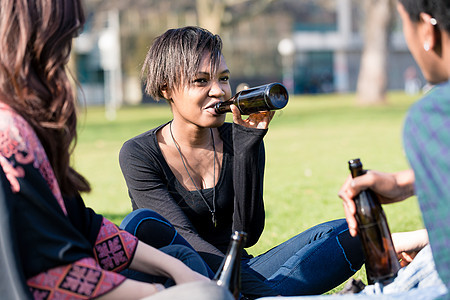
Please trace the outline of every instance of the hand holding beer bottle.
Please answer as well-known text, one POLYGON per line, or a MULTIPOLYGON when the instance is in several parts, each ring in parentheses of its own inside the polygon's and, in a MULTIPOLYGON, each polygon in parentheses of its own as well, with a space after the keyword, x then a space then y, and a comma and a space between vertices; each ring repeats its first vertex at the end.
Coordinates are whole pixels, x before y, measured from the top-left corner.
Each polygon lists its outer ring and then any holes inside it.
MULTIPOLYGON (((355 203, 355 216, 366 260, 365 262, 368 281, 371 284, 377 282, 385 282, 396 276, 400 266, 393 244, 391 235, 386 217, 376 194, 370 188, 362 191, 357 195, 353 199, 355 203)), ((349 167, 353 178, 366 174, 361 162, 359 159, 353 159, 349 161, 349 167)))
POLYGON ((233 112, 233 122, 244 127, 251 127, 261 129, 266 129, 274 115, 275 111, 283 108, 287 105, 289 96, 285 87, 279 83, 271 83, 264 85, 245 89, 240 91, 228 100, 223 102, 218 103, 215 107, 216 113, 221 114, 229 112, 233 112), (242 119, 242 115, 249 115, 247 119, 242 119))

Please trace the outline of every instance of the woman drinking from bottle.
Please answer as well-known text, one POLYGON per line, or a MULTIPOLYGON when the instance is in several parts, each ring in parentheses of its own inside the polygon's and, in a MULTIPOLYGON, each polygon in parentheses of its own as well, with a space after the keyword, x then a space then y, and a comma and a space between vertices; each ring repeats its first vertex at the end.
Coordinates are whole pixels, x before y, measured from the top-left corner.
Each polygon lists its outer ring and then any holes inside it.
MULTIPOLYGON (((220 37, 198 27, 186 27, 169 30, 155 40, 148 53, 143 67, 147 93, 155 99, 165 99, 170 105, 173 119, 126 142, 120 151, 120 165, 127 184, 134 211, 124 221, 121 226, 151 244, 160 246, 166 243, 182 243, 191 246, 202 256, 214 273, 219 266, 227 249, 231 233, 236 230, 247 232, 247 247, 255 245, 264 229, 265 215, 263 197, 265 154, 263 140, 274 112, 256 112, 244 119, 236 107, 232 105, 233 123, 225 123, 225 115, 216 113, 214 105, 231 98, 230 71, 222 54, 222 43, 220 37), (146 224, 160 223, 160 230, 146 230, 146 224)), ((244 252, 242 260, 242 293, 247 296, 319 294, 325 292, 346 280, 364 263, 359 239, 351 239, 345 220, 336 220, 313 227, 255 258, 244 252)))

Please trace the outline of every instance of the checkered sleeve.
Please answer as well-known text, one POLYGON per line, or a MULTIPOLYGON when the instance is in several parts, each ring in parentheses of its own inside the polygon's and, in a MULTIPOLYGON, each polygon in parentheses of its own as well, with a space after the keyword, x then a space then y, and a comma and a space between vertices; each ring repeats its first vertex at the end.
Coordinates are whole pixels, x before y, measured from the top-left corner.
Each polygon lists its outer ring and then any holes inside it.
POLYGON ((450 179, 450 81, 436 87, 410 108, 404 127, 404 141, 406 154, 415 174, 415 187, 425 225, 428 231, 431 246, 436 267, 443 282, 450 288, 450 254, 449 250, 450 240, 450 195, 449 191, 450 179))

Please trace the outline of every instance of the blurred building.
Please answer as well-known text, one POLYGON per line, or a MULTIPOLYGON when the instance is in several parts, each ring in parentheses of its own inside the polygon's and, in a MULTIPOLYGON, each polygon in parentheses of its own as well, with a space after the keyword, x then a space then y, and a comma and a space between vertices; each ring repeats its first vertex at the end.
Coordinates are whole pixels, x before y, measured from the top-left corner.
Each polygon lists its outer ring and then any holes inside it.
MULTIPOLYGON (((362 25, 364 16, 361 11, 361 0, 329 0, 327 6, 311 5, 305 14, 295 22, 291 38, 294 45, 294 64, 295 92, 300 93, 335 92, 351 92, 356 90, 361 55, 363 47, 363 30, 362 25)), ((395 90, 404 89, 405 85, 404 71, 411 68, 419 70, 408 50, 401 28, 398 17, 393 23, 393 29, 390 36, 388 59, 388 90, 395 90)), ((416 78, 416 82, 421 80, 423 78, 416 78)))
MULTIPOLYGON (((220 34, 224 42, 224 55, 231 71, 232 87, 236 88, 239 83, 245 82, 252 86, 272 82, 283 82, 294 93, 313 93, 350 92, 356 89, 360 58, 363 45, 362 38, 360 0, 276 0, 256 16, 244 18, 228 26, 223 27, 220 34)), ((162 0, 85 0, 88 20, 84 32, 76 41, 74 49, 78 76, 88 104, 104 104, 112 110, 123 103, 135 104, 150 100, 141 93, 143 89, 140 78, 140 69, 146 53, 154 38, 170 28, 198 24, 195 4, 195 0, 166 1, 162 0)), ((391 47, 389 55, 389 89, 404 89, 404 71, 409 68, 417 68, 415 63, 408 51, 399 26, 396 26, 391 36, 391 47)), ((242 12, 255 9, 258 1, 252 4, 244 3, 228 9, 224 15, 224 19, 231 18, 242 12)))

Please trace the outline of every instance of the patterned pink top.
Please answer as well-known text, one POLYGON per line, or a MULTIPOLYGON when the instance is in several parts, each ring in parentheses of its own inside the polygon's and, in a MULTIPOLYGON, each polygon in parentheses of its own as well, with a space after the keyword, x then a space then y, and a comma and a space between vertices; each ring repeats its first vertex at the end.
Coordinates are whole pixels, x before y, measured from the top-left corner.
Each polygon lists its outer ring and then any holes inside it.
MULTIPOLYGON (((87 256, 71 263, 59 265, 27 279, 27 283, 35 299, 88 299, 100 296, 112 290, 124 281, 125 277, 116 273, 128 267, 135 252, 137 244, 137 239, 129 233, 121 230, 114 224, 107 219, 103 218, 91 256, 87 256)), ((25 120, 7 105, 0 101, 0 166, 5 174, 13 195, 21 193, 21 182, 26 176, 24 165, 32 165, 44 179, 67 219, 68 212, 55 176, 44 149, 32 128, 25 120)), ((59 258, 54 256, 53 261, 59 258)))

